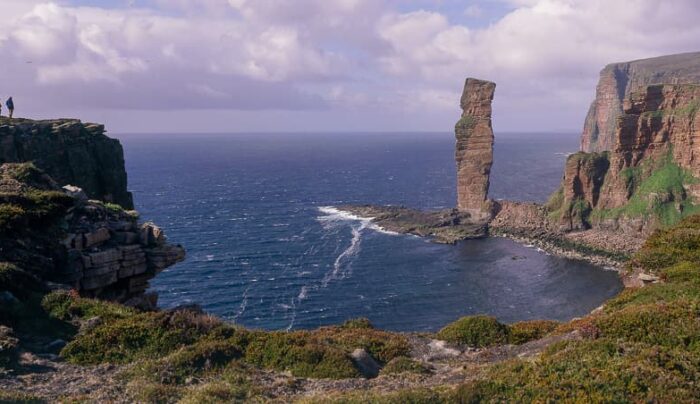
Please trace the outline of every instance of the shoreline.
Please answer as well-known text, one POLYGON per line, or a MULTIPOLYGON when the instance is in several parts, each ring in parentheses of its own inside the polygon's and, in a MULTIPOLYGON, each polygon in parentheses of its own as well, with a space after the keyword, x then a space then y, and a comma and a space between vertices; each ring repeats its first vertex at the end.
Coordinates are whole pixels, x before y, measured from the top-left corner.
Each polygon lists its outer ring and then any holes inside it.
POLYGON ((413 228, 402 229, 380 213, 381 208, 393 212, 399 209, 426 214, 431 213, 400 207, 391 206, 383 207, 365 205, 367 206, 331 206, 317 207, 323 213, 330 214, 329 209, 336 213, 343 215, 347 220, 354 220, 367 221, 372 225, 367 228, 387 234, 398 235, 396 234, 425 238, 436 244, 454 244, 458 242, 476 238, 498 237, 510 239, 526 247, 530 245, 538 248, 547 254, 564 258, 581 260, 608 270, 614 270, 622 275, 624 265, 628 258, 625 253, 600 250, 600 254, 595 253, 595 247, 565 239, 562 235, 538 232, 538 235, 523 235, 523 230, 511 231, 500 228, 490 228, 482 234, 476 237, 467 237, 460 239, 450 239, 446 240, 440 232, 448 231, 452 228, 457 228, 459 224, 430 228, 438 234, 434 234, 426 231, 417 231, 413 228), (370 209, 379 214, 375 215, 360 215, 357 210, 370 209), (571 247, 562 246, 561 243, 569 243, 571 247), (590 252, 580 251, 588 248, 590 252), (612 256, 619 256, 617 259, 612 256))

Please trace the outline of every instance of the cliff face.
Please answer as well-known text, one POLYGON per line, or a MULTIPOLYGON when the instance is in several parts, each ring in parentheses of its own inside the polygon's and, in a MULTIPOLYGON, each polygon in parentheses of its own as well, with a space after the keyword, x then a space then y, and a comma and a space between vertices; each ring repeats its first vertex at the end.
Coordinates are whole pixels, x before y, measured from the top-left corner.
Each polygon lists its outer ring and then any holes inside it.
POLYGON ((700 94, 700 85, 651 85, 629 95, 623 102, 623 111, 617 120, 610 152, 600 153, 578 153, 570 157, 567 162, 562 188, 550 203, 554 216, 558 218, 562 230, 574 230, 592 227, 635 233, 647 234, 658 227, 675 223, 683 217, 700 210, 700 94))
POLYGON ((700 83, 700 52, 666 56, 623 63, 617 63, 606 66, 601 72, 595 100, 591 106, 586 119, 581 141, 581 150, 585 152, 599 152, 612 150, 615 146, 615 132, 617 125, 617 119, 623 114, 623 100, 630 97, 632 93, 642 90, 648 85, 661 84, 681 84, 700 83))
POLYGON ((103 125, 82 123, 78 120, 62 120, 40 121, 0 118, 0 163, 9 163, 32 162, 61 185, 74 185, 83 189, 90 198, 118 204, 127 209, 133 209, 132 195, 127 191, 127 176, 124 166, 123 149, 118 140, 107 137, 103 125))
POLYGON ((474 219, 487 218, 491 214, 487 201, 490 173, 493 162, 493 146, 494 138, 491 119, 492 113, 491 105, 494 95, 496 84, 491 82, 469 78, 466 81, 461 100, 462 116, 455 129, 457 143, 456 147, 458 206, 460 211, 469 213, 474 219))
POLYGON ((148 281, 164 269, 184 259, 184 250, 181 246, 168 244, 162 231, 151 223, 139 225, 137 212, 123 210, 117 205, 106 205, 96 201, 88 201, 87 196, 77 187, 60 188, 49 176, 28 163, 10 163, 0 166, 0 266, 13 265, 39 283, 51 282, 73 288, 83 295, 118 301, 148 308, 155 307, 155 295, 145 296, 148 281))

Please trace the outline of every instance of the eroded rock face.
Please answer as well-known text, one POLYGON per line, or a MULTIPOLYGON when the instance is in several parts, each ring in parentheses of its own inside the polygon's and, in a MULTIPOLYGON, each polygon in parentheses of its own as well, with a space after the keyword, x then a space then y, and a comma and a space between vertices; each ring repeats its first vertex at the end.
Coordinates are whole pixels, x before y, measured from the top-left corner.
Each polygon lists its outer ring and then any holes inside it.
POLYGON ((82 188, 90 198, 118 204, 127 209, 133 209, 132 195, 127 190, 127 175, 125 170, 123 151, 120 142, 105 135, 104 125, 86 123, 76 120, 55 120, 41 121, 0 118, 0 163, 9 163, 32 162, 61 185, 73 185, 82 188))
POLYGON ((458 209, 463 212, 467 212, 475 219, 490 217, 490 208, 487 202, 490 173, 493 162, 493 149, 494 137, 492 127, 492 103, 496 85, 492 82, 469 78, 466 81, 461 101, 462 117, 455 127, 456 139, 456 150, 458 209))
POLYGON ((615 146, 615 133, 617 126, 617 120, 623 113, 623 100, 630 97, 632 93, 639 91, 649 85, 660 84, 681 84, 700 83, 700 52, 666 56, 623 63, 610 64, 601 71, 600 78, 597 88, 595 101, 591 105, 585 124, 581 140, 581 150, 585 152, 600 152, 612 150, 615 146))
POLYGON ((149 286, 148 281, 165 269, 184 259, 185 251, 181 246, 168 244, 162 230, 152 223, 139 224, 137 216, 132 212, 109 210, 99 203, 89 202, 79 202, 66 218, 68 226, 62 245, 65 249, 67 258, 66 262, 58 266, 54 281, 69 285, 86 295, 124 302, 142 297, 149 286))
POLYGON ((629 95, 623 102, 624 110, 617 120, 611 152, 601 153, 578 153, 568 158, 562 188, 562 203, 559 207, 561 230, 576 230, 593 226, 608 230, 617 230, 630 233, 648 233, 662 225, 672 224, 700 204, 700 186, 697 180, 700 176, 700 85, 692 84, 673 85, 651 85, 629 95))

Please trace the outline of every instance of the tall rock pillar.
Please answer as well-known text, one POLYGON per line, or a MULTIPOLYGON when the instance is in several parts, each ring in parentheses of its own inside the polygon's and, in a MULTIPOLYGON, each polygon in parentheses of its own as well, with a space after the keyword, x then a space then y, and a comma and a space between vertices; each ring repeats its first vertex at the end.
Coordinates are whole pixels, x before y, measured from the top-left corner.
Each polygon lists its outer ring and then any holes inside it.
POLYGON ((490 215, 489 205, 487 201, 490 173, 493 161, 493 149, 494 137, 492 127, 492 103, 496 85, 492 82, 471 78, 467 78, 461 100, 462 116, 455 128, 457 142, 456 147, 458 210, 471 214, 474 219, 487 219, 490 215))

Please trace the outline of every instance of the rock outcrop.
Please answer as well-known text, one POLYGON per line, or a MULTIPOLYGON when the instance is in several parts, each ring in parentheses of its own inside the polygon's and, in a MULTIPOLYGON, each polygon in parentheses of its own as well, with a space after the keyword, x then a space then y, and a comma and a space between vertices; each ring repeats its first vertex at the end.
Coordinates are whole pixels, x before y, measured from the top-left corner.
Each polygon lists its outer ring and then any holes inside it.
POLYGON ((162 230, 152 223, 139 224, 137 212, 128 210, 134 205, 125 185, 127 180, 122 148, 119 142, 106 136, 102 125, 84 124, 77 120, 36 121, 4 118, 0 122, 0 192, 0 267, 10 266, 44 288, 71 288, 81 295, 116 301, 144 308, 155 308, 157 296, 147 292, 149 281, 164 269, 184 259, 185 251, 181 246, 168 243, 162 230))
POLYGON ((462 115, 455 128, 456 138, 456 149, 458 210, 469 213, 475 220, 489 218, 491 214, 491 209, 487 201, 489 186, 490 173, 493 162, 493 146, 494 138, 491 121, 492 111, 491 105, 494 95, 496 85, 492 82, 468 78, 465 84, 461 100, 462 115))
POLYGON ((105 136, 105 126, 66 119, 41 121, 0 118, 0 163, 11 163, 32 162, 39 168, 48 174, 60 185, 73 185, 82 188, 90 198, 118 204, 127 209, 133 209, 132 195, 127 191, 127 176, 124 166, 123 150, 119 141, 105 136))
POLYGON ((700 210, 700 112, 700 84, 651 85, 629 95, 624 101, 622 114, 618 117, 612 141, 613 145, 609 152, 573 154, 567 161, 562 188, 549 203, 563 231, 596 228, 646 234, 661 226, 674 224, 683 217, 700 210))
POLYGON ((617 125, 617 119, 623 114, 623 100, 630 97, 632 93, 642 90, 648 85, 661 84, 681 84, 700 83, 700 52, 659 57, 623 63, 617 63, 606 66, 601 72, 595 100, 592 104, 586 119, 581 141, 581 150, 585 152, 600 152, 612 150, 615 146, 615 132, 617 125))

